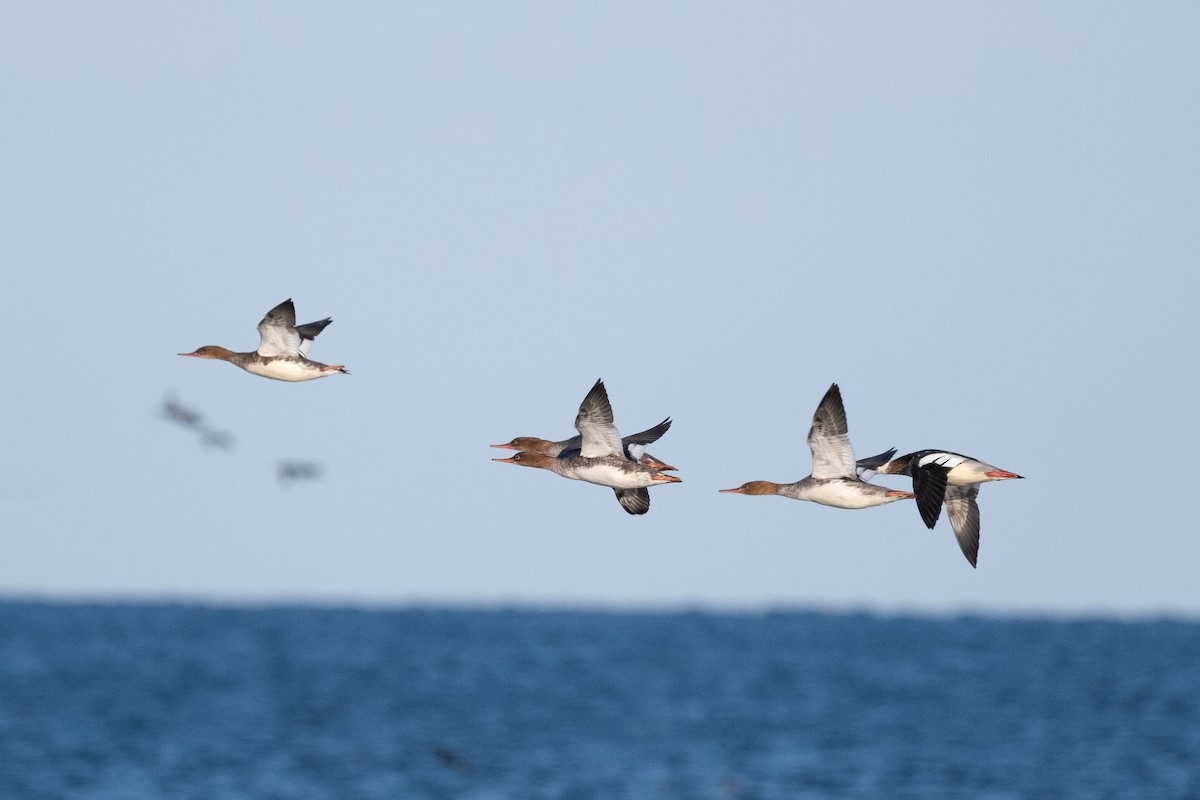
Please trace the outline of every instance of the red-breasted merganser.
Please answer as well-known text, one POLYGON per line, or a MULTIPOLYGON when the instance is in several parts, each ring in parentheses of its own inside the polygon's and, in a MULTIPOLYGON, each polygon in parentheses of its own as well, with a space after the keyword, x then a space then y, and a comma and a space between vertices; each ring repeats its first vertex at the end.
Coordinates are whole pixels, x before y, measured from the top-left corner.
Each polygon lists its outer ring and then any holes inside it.
MULTIPOLYGON (((510 463, 522 466, 544 469, 568 479, 581 480, 575 468, 579 463, 579 455, 567 456, 552 456, 532 451, 521 451, 508 458, 498 458, 492 460, 502 463, 510 463)), ((626 488, 613 487, 616 498, 622 507, 630 514, 645 514, 649 509, 650 502, 648 489, 644 487, 626 488)), ((660 471, 656 471, 652 480, 662 482, 679 482, 679 479, 660 471)), ((633 462, 626 462, 636 467, 641 466, 633 462)))
MULTIPOLYGON (((621 506, 630 514, 645 514, 649 508, 648 487, 661 483, 681 483, 679 478, 638 462, 627 450, 613 422, 612 410, 603 382, 599 379, 581 403, 575 425, 580 434, 579 452, 575 453, 560 452, 557 456, 524 451, 505 459, 492 459, 498 462, 545 469, 566 478, 612 487, 621 506)), ((658 440, 659 432, 650 441, 658 440)))
POLYGON ((177 355, 227 361, 255 375, 282 381, 296 382, 317 379, 337 373, 348 373, 343 365, 329 365, 311 360, 306 357, 314 339, 333 320, 329 318, 297 326, 293 301, 288 299, 271 309, 257 326, 260 336, 260 344, 256 352, 233 352, 221 346, 204 346, 191 353, 181 353, 177 355))
POLYGON ((944 450, 928 449, 906 454, 878 467, 879 474, 898 474, 912 477, 918 510, 928 528, 933 529, 940 515, 943 503, 960 548, 972 567, 976 567, 980 534, 980 516, 976 500, 980 483, 1000 480, 1019 479, 1023 476, 998 468, 974 458, 944 450))
MULTIPOLYGON (((738 493, 750 495, 778 495, 793 499, 810 501, 839 508, 856 509, 880 505, 914 497, 912 493, 892 490, 865 481, 858 476, 859 467, 854 460, 843 403, 838 385, 834 383, 825 394, 817 409, 807 438, 812 454, 813 463, 812 474, 795 483, 782 484, 766 481, 752 481, 734 489, 719 490, 725 493, 738 493)), ((881 457, 873 457, 863 462, 875 462, 881 457)))
MULTIPOLYGON (((665 471, 672 471, 676 469, 646 452, 646 446, 658 440, 671 426, 671 419, 667 418, 651 428, 622 438, 623 451, 628 458, 649 467, 665 471)), ((490 445, 494 448, 532 452, 557 457, 577 455, 581 452, 582 437, 578 435, 567 440, 551 441, 535 437, 516 437, 507 443, 490 445)))

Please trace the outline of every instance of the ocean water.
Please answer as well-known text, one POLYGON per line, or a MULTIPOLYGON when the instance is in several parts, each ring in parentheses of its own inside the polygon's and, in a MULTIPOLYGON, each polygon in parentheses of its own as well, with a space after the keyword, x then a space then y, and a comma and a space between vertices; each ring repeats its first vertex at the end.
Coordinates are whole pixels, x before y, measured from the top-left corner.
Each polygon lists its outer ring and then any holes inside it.
POLYGON ((793 612, 754 615, 438 610, 350 610, 118 604, 84 605, 0 602, 0 798, 355 800, 359 798, 763 800, 781 798, 1200 798, 1200 624, 1174 621, 1126 622, 976 618, 932 619, 793 612))

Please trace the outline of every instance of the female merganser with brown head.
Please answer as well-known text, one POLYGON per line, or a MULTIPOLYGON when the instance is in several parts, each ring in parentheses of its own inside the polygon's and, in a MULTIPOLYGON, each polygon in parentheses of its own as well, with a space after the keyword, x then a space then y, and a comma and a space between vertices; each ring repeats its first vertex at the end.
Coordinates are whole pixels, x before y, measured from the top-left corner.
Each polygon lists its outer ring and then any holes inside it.
POLYGON ((944 504, 960 548, 972 567, 976 567, 980 534, 980 516, 976 500, 980 483, 1000 480, 1019 479, 1023 476, 998 468, 974 458, 944 450, 928 449, 906 454, 878 467, 879 474, 911 475, 919 513, 928 528, 933 529, 940 515, 941 508, 944 504))
MULTIPOLYGON (((839 387, 835 382, 826 393, 815 412, 807 440, 812 452, 813 466, 811 474, 798 482, 783 484, 766 481, 752 481, 734 489, 719 490, 725 493, 738 493, 750 495, 778 495, 793 499, 810 501, 839 508, 852 509, 871 507, 914 497, 912 493, 892 490, 867 482, 860 477, 848 436, 848 427, 839 387)), ((863 462, 878 462, 879 457, 873 457, 863 462)))
MULTIPOLYGON (((648 487, 661 483, 675 483, 681 480, 660 470, 640 463, 629 454, 613 422, 613 414, 603 382, 598 380, 581 404, 576 420, 576 428, 580 434, 579 451, 575 453, 563 452, 556 456, 531 451, 521 452, 510 458, 492 460, 545 469, 566 478, 607 486, 613 489, 620 504, 629 514, 645 514, 649 508, 648 487)), ((650 441, 658 439, 660 432, 650 441)))
POLYGON ((293 382, 312 380, 338 373, 348 373, 343 365, 329 365, 310 360, 306 357, 314 339, 331 322, 331 318, 297 326, 293 301, 288 299, 271 309, 257 326, 260 336, 258 351, 245 353, 233 352, 221 346, 204 346, 191 353, 181 353, 177 355, 227 361, 255 375, 277 380, 293 382))
MULTIPOLYGON (((553 456, 531 451, 522 451, 509 458, 497 458, 492 460, 502 463, 510 463, 522 466, 544 469, 568 479, 581 480, 575 469, 580 456, 553 456)), ((619 503, 630 514, 644 514, 649 510, 650 502, 648 490, 644 487, 626 488, 612 487, 619 503)), ((662 482, 679 482, 678 478, 653 469, 651 481, 662 482)), ((640 466, 633 462, 626 462, 636 467, 640 466)))
MULTIPOLYGON (((623 451, 630 460, 637 461, 645 466, 661 470, 675 470, 676 468, 665 463, 645 451, 646 446, 658 440, 671 426, 672 420, 668 418, 649 429, 622 438, 623 451)), ((516 437, 507 443, 490 445, 494 448, 507 449, 538 453, 556 457, 576 455, 581 451, 582 437, 578 435, 567 440, 551 441, 535 437, 516 437)))

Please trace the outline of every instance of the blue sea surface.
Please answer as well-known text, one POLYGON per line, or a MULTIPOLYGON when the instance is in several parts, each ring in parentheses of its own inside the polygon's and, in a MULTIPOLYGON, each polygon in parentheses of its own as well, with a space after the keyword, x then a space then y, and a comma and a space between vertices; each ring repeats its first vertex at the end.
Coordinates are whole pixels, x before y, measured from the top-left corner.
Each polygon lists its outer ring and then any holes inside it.
POLYGON ((161 604, 62 604, 4 602, 0 604, 0 798, 355 800, 359 798, 765 800, 775 798, 1200 798, 1200 624, 1179 621, 1122 622, 979 618, 919 618, 794 612, 754 614, 240 608, 161 604))

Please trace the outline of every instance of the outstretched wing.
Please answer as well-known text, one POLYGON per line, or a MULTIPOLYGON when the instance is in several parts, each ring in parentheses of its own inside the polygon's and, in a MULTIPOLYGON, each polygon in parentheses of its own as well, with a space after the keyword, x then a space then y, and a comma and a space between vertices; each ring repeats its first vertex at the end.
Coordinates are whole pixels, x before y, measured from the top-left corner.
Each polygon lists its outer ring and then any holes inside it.
POLYGON ((833 383, 822 399, 814 415, 808 438, 813 460, 812 477, 816 479, 827 479, 856 476, 856 469, 852 449, 848 436, 848 426, 838 385, 833 383))
POLYGON ((896 452, 895 447, 876 456, 861 458, 856 461, 856 472, 859 479, 865 482, 870 481, 874 476, 880 467, 889 461, 896 452))
POLYGON ((669 417, 651 428, 622 438, 622 442, 626 456, 633 461, 640 461, 646 453, 646 446, 658 440, 670 427, 672 422, 669 417))
POLYGON ((260 344, 257 351, 260 356, 288 356, 295 357, 301 354, 301 336, 297 331, 295 325, 295 310, 292 300, 288 299, 271 309, 259 323, 257 329, 260 334, 260 344))
POLYGON ((574 425, 581 435, 581 455, 586 458, 595 458, 610 455, 617 455, 624 458, 620 436, 613 422, 613 415, 610 403, 602 380, 598 380, 581 403, 574 425))
POLYGON ((306 358, 316 336, 320 333, 333 321, 329 318, 301 325, 296 326, 296 331, 300 337, 299 353, 306 358))
POLYGON ((933 529, 940 515, 943 499, 947 499, 947 476, 950 468, 938 463, 929 463, 913 469, 913 491, 916 496, 916 503, 922 519, 929 529, 933 529))
POLYGON ((613 489, 618 501, 625 511, 632 515, 646 514, 649 509, 650 503, 649 491, 645 488, 636 488, 632 489, 613 489))
POLYGON ((946 488, 945 503, 949 519, 962 552, 972 566, 976 567, 980 535, 980 517, 976 499, 979 489, 979 484, 951 485, 946 488))
POLYGON ((668 431, 673 421, 668 417, 656 425, 644 431, 623 437, 622 441, 627 444, 647 445, 655 442, 668 431))

